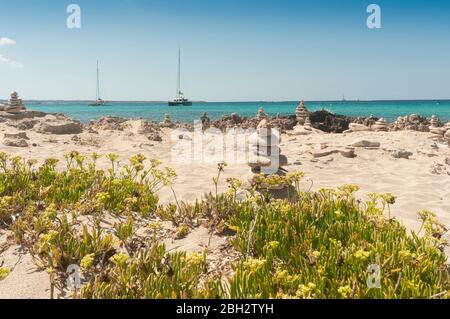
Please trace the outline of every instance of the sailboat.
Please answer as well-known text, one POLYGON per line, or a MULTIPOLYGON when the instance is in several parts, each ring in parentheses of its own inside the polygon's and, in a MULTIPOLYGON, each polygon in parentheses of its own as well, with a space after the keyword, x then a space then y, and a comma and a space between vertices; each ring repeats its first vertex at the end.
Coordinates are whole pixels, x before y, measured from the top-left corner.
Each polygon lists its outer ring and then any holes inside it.
POLYGON ((170 106, 192 106, 192 102, 190 101, 186 98, 181 90, 181 51, 179 48, 178 57, 178 71, 177 88, 176 97, 173 101, 169 101, 168 104, 170 106))
POLYGON ((100 106, 107 105, 105 101, 104 100, 100 98, 100 83, 99 64, 97 59, 97 80, 96 95, 96 99, 94 103, 88 105, 91 106, 100 106))

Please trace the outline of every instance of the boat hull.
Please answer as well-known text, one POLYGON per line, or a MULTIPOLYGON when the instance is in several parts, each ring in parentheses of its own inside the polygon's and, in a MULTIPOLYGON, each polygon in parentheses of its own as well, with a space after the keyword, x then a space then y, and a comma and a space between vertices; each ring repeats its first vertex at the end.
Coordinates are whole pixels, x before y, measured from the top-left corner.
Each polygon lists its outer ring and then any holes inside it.
POLYGON ((168 104, 170 106, 192 106, 192 102, 188 101, 183 102, 169 101, 168 104))

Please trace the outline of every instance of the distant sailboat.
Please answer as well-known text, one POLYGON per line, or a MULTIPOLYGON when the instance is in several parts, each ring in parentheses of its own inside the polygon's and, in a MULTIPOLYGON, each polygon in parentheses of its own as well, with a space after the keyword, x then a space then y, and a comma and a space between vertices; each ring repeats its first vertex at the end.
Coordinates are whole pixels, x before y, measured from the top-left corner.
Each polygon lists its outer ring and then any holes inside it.
POLYGON ((107 105, 105 101, 100 97, 100 81, 99 66, 98 59, 97 62, 97 80, 96 95, 96 99, 94 103, 88 105, 91 106, 100 106, 107 105))
POLYGON ((181 106, 179 105, 187 106, 191 106, 192 102, 187 99, 184 95, 181 90, 181 52, 179 48, 178 61, 178 71, 177 88, 176 97, 173 101, 169 101, 168 104, 170 106, 181 106))

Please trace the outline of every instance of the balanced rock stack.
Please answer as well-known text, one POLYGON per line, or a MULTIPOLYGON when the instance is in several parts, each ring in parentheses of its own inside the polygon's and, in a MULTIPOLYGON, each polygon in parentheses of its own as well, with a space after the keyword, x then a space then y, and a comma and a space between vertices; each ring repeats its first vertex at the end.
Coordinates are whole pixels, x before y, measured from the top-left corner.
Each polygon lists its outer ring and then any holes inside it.
POLYGON ((432 137, 433 139, 442 140, 446 131, 445 127, 441 127, 439 118, 437 116, 433 115, 430 120, 429 132, 433 134, 432 137))
POLYGON ((290 132, 286 132, 290 135, 308 135, 312 133, 312 126, 310 116, 310 114, 304 103, 304 101, 301 101, 297 107, 296 110, 296 115, 297 125, 292 129, 294 130, 290 132))
POLYGON ((380 118, 379 120, 375 122, 375 123, 372 127, 373 130, 377 132, 384 131, 388 131, 389 129, 388 123, 387 122, 384 118, 380 118))
MULTIPOLYGON (((251 186, 256 186, 258 178, 261 174, 265 176, 276 175, 282 176, 286 172, 281 168, 289 164, 286 156, 281 154, 279 146, 281 139, 279 133, 272 129, 272 128, 265 118, 259 124, 256 132, 249 137, 249 149, 250 153, 248 161, 248 165, 250 169, 248 180, 251 186)), ((274 193, 275 195, 286 189, 287 185, 264 185, 264 189, 274 193)))
POLYGON ((296 117, 298 125, 303 125, 306 123, 306 119, 309 119, 310 115, 310 114, 304 103, 303 99, 297 107, 296 112, 296 117))
POLYGON ((22 101, 19 97, 17 92, 16 92, 11 93, 11 94, 9 102, 5 105, 3 107, 4 111, 5 111, 12 114, 17 114, 25 110, 26 109, 22 101))
POLYGON ((440 122, 439 118, 435 115, 432 115, 432 116, 430 120, 430 129, 433 128, 439 127, 440 122))
POLYGON ((161 127, 170 128, 174 126, 173 122, 172 122, 169 114, 167 113, 165 113, 163 122, 161 123, 160 124, 161 127))
POLYGON ((446 123, 443 127, 443 128, 446 132, 444 134, 444 138, 447 142, 448 146, 450 146, 450 121, 446 123))
POLYGON ((267 116, 263 107, 260 107, 257 114, 256 115, 256 119, 259 121, 261 121, 268 118, 268 116, 267 116))
POLYGON ((305 121, 304 126, 307 128, 311 128, 312 126, 311 121, 309 117, 307 117, 305 121))

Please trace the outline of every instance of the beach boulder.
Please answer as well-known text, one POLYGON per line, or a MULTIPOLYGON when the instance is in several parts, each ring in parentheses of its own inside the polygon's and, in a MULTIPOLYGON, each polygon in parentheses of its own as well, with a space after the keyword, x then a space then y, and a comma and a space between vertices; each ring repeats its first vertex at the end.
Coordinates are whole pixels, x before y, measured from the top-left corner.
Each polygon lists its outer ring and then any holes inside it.
POLYGON ((83 132, 83 126, 81 122, 75 121, 49 121, 41 123, 37 127, 37 131, 41 133, 60 135, 64 135, 79 134, 83 132))
POLYGON ((5 133, 4 135, 5 139, 20 139, 29 140, 29 139, 25 132, 18 132, 20 133, 11 134, 5 133))
POLYGON ((349 129, 348 131, 354 132, 367 131, 371 131, 371 128, 363 124, 354 123, 350 123, 349 125, 349 129))
POLYGON ((28 144, 26 140, 24 139, 5 139, 3 142, 3 143, 5 146, 16 147, 20 147, 25 148, 23 147, 28 147, 28 144))
POLYGON ((362 138, 356 138, 351 144, 352 147, 361 147, 376 148, 380 147, 380 142, 371 140, 369 140, 362 138))
POLYGON ((329 112, 325 110, 321 110, 312 113, 311 112, 309 116, 311 123, 312 127, 328 133, 342 133, 348 130, 350 123, 352 123, 354 119, 346 116, 334 114, 329 112))
POLYGON ((39 123, 39 121, 34 119, 24 119, 17 122, 16 121, 8 123, 9 126, 16 128, 20 130, 28 130, 33 129, 35 125, 39 123))
POLYGON ((402 158, 405 159, 409 159, 409 157, 413 155, 413 153, 405 150, 403 149, 399 149, 401 150, 395 150, 391 152, 391 156, 394 158, 398 159, 402 158))

